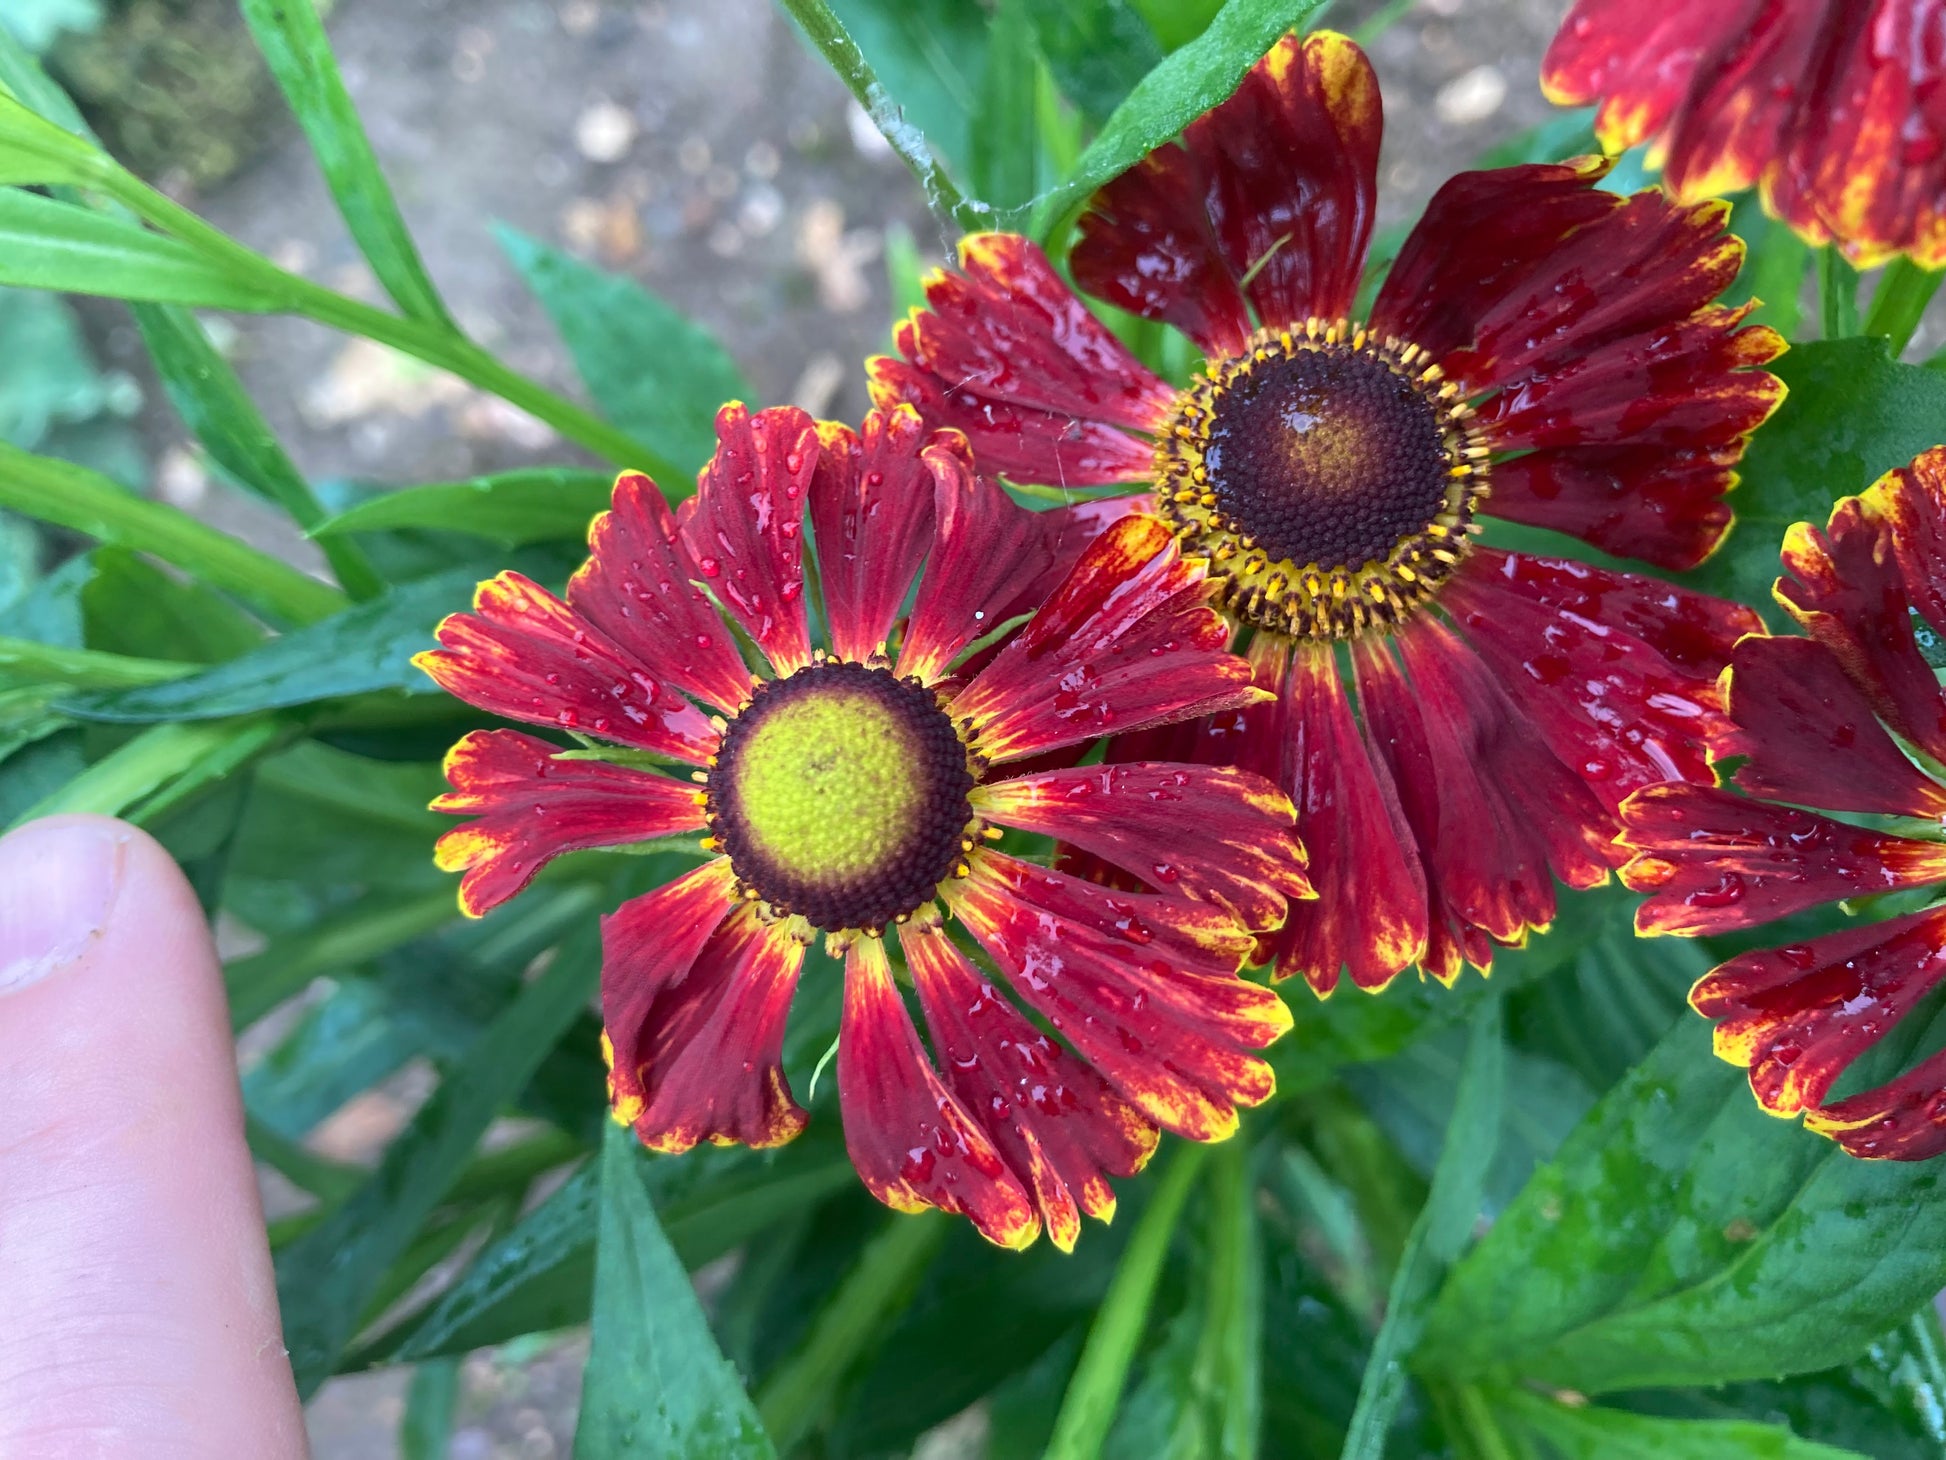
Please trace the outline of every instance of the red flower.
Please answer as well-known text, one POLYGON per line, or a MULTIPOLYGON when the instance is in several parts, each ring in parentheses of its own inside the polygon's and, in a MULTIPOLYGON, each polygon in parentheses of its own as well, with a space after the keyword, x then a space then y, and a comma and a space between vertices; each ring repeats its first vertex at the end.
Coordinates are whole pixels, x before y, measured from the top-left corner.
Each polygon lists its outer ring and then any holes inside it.
POLYGON ((1045 1222, 1056 1244, 1072 1246, 1082 1211, 1107 1219, 1115 1203, 1106 1179, 1139 1170, 1163 1127, 1194 1139, 1221 1139, 1274 1085, 1259 1051, 1290 1025, 1278 996, 1236 976, 1257 935, 1281 922, 1287 898, 1309 896, 1287 798, 1257 776, 1206 767, 1146 763, 988 778, 995 768, 1097 737, 1256 699, 1197 568, 1154 516, 1026 512, 972 472, 963 439, 926 430, 910 409, 872 413, 861 435, 784 408, 751 415, 733 404, 718 415, 719 449, 677 517, 641 475, 622 475, 565 603, 512 572, 481 586, 474 612, 448 618, 421 664, 443 687, 483 709, 678 763, 683 779, 504 729, 472 733, 451 752, 440 809, 476 818, 440 840, 440 865, 463 872, 461 906, 475 915, 512 896, 560 852, 702 833, 713 858, 604 920, 603 1001, 615 1114, 655 1150, 683 1151, 700 1140, 766 1146, 790 1140, 806 1122, 781 1069, 784 1026, 806 946, 820 930, 847 956, 837 1075, 849 1151, 869 1189, 893 1207, 960 1210, 993 1242, 1023 1247, 1045 1222), (1122 895, 1000 852, 1001 828, 1053 828, 1158 889, 1122 895), (932 1043, 929 1058, 898 990, 883 934, 893 927, 932 1043), (1039 603, 1037 615, 969 666, 964 651, 1039 603), (998 975, 949 937, 942 910, 958 918, 998 975), (814 648, 806 585, 816 584, 828 647, 814 648), (737 644, 741 633, 762 651, 771 675, 754 676, 737 644), (807 508, 817 572, 806 572, 803 530, 807 508), (1200 828, 1188 846, 1165 807, 1200 828), (1065 1044, 1028 1019, 1014 997, 1040 1015, 1065 1044))
MULTIPOLYGON (((1726 674, 1731 733, 1719 749, 1723 757, 1746 757, 1727 788, 1669 785, 1642 790, 1623 805, 1626 885, 1650 893, 1636 920, 1642 933, 1711 934, 1746 928, 1821 904, 1946 884, 1946 696, 1915 642, 1914 614, 1946 629, 1946 448, 1933 450, 1834 508, 1827 533, 1800 522, 1786 537, 1777 597, 1812 637, 1745 639, 1726 674)), ((1935 1053, 1886 1083, 1834 1100, 1831 1087, 1946 977, 1946 904, 1731 959, 1697 982, 1691 1004, 1718 1024, 1714 1047, 1725 1060, 1745 1066, 1762 1107, 1782 1117, 1804 1112, 1807 1124, 1860 1157, 1922 1159, 1946 1152, 1946 1054, 1935 1053)))
POLYGON ((880 406, 904 402, 966 433, 982 463, 1024 481, 1074 486, 1150 480, 1187 553, 1209 560, 1220 606, 1240 630, 1270 703, 1111 747, 1110 760, 1157 756, 1243 765, 1278 781, 1298 804, 1318 891, 1261 950, 1324 994, 1342 975, 1373 989, 1416 962, 1446 981, 1554 916, 1556 878, 1578 888, 1605 880, 1613 861, 1614 809, 1631 790, 1667 779, 1709 780, 1703 742, 1721 718, 1714 678, 1754 613, 1652 580, 1477 544, 1483 513, 1572 534, 1604 550, 1682 569, 1707 557, 1731 523, 1726 494, 1747 436, 1777 405, 1784 387, 1760 369, 1784 342, 1711 300, 1737 275, 1743 247, 1721 231, 1724 206, 1676 207, 1655 191, 1626 199, 1598 190, 1600 160, 1460 174, 1436 195, 1361 324, 1350 320, 1372 223, 1381 110, 1369 62, 1347 38, 1325 33, 1281 41, 1229 99, 1094 197, 1069 262, 1077 283, 1105 301, 1184 329, 1208 355, 1208 367, 1180 392, 1141 365, 1068 289, 1033 243, 1003 234, 965 240, 960 273, 940 273, 872 377, 880 406))
POLYGON ((1596 126, 1603 147, 1616 152, 1653 139, 1650 157, 1677 198, 1691 202, 1759 185, 1766 208, 1814 244, 1834 241, 1861 268, 1903 253, 1930 270, 1946 265, 1946 96, 1939 83, 1946 56, 1946 4, 1938 0, 1724 0, 1671 4, 1664 0, 1578 0, 1543 60, 1543 86, 1552 100, 1572 106, 1601 100, 1596 126))

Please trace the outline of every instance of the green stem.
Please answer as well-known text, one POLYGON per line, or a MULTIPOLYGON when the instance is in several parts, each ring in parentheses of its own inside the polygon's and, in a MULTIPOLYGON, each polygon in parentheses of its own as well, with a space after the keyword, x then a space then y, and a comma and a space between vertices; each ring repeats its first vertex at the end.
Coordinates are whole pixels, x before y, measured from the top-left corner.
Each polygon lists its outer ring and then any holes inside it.
POLYGON ((758 1411, 779 1455, 787 1454, 810 1432, 830 1402, 836 1385, 905 1303, 947 1232, 950 1224, 936 1212, 896 1216, 866 1248, 812 1326, 801 1347, 766 1379, 757 1396, 758 1411))
POLYGON ((13 825, 56 814, 83 813, 128 817, 139 822, 151 821, 198 789, 281 744, 291 731, 276 720, 260 717, 225 720, 169 723, 153 726, 94 763, 47 798, 22 814, 13 825))
POLYGON ((1262 1278, 1254 1207, 1255 1181, 1250 1149, 1238 1138, 1218 1148, 1211 1164, 1209 1266, 1205 1324, 1194 1366, 1194 1386, 1207 1397, 1218 1422, 1216 1455, 1222 1460, 1255 1460, 1261 1412, 1261 1370, 1262 1278))
POLYGON ((1849 338, 1859 332, 1856 298, 1857 274, 1834 246, 1827 246, 1819 252, 1818 271, 1822 337, 1826 339, 1849 338))
POLYGON ((1863 328, 1865 335, 1886 337, 1893 358, 1901 354, 1909 343, 1928 305, 1946 277, 1941 272, 1922 268, 1907 258, 1899 257, 1880 275, 1863 328))
POLYGON ((907 121, 900 107, 884 89, 860 49, 825 0, 781 0, 784 7, 918 179, 935 213, 967 232, 992 225, 991 210, 983 203, 966 198, 942 168, 919 130, 907 121))
POLYGON ((1524 1447, 1518 1451, 1502 1429, 1485 1396, 1478 1387, 1467 1385, 1456 1388, 1451 1395, 1460 1422, 1478 1460, 1522 1460, 1524 1447))
POLYGON ((1368 48, 1414 7, 1418 0, 1392 0, 1385 7, 1353 32, 1353 40, 1362 47, 1368 48))
MULTIPOLYGON (((282 270, 122 168, 112 165, 96 182, 101 191, 158 228, 282 294, 288 309, 322 324, 384 344, 451 373, 510 402, 610 463, 670 476, 674 464, 625 432, 520 374, 460 334, 437 323, 403 317, 340 294, 282 270)), ((687 474, 674 469, 677 480, 687 474)))
POLYGON ((1044 1460, 1094 1460, 1103 1447, 1145 1325, 1165 1257, 1191 1188, 1210 1155, 1210 1147, 1196 1143, 1181 1144, 1155 1186, 1099 1308, 1059 1412, 1044 1460))

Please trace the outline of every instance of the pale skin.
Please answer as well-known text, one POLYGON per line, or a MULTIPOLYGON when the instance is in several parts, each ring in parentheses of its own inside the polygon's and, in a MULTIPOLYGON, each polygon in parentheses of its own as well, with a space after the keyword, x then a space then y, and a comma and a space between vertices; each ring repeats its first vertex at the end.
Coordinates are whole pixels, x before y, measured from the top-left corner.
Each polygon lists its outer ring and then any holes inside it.
POLYGON ((303 1421, 281 1335, 274 1281, 243 1119, 220 965, 190 885, 162 848, 138 829, 106 818, 71 816, 36 822, 0 840, 0 1315, 0 1455, 53 1460, 246 1456, 275 1460, 306 1455, 303 1421))

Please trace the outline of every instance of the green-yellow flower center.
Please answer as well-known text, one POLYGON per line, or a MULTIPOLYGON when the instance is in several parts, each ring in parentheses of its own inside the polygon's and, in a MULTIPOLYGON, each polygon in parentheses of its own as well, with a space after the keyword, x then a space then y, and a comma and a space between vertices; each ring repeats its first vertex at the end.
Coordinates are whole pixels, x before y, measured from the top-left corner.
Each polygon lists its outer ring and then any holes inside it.
POLYGON ((827 661, 762 686, 727 729, 708 779, 711 828, 747 892, 781 915, 800 915, 822 930, 879 929, 926 902, 963 856, 972 816, 968 798, 974 782, 966 747, 929 688, 876 667, 827 661))
POLYGON ((1467 553, 1473 511, 1485 494, 1486 453, 1467 424, 1472 412, 1422 350, 1349 323, 1311 320, 1302 329, 1260 332, 1241 356, 1213 362, 1179 399, 1175 417, 1158 444, 1160 510, 1175 523, 1187 551, 1208 557, 1218 602, 1236 617, 1268 630, 1309 638, 1345 638, 1393 627, 1433 597, 1467 553))

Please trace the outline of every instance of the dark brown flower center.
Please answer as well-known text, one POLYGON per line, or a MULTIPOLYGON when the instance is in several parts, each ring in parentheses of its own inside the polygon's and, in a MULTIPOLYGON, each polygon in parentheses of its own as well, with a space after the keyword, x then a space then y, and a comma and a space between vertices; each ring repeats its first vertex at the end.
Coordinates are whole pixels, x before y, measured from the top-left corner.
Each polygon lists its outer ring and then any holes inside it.
POLYGON ((779 915, 798 915, 825 932, 882 928, 925 903, 963 857, 973 816, 968 799, 974 780, 967 748, 930 689, 881 668, 846 662, 819 662, 761 687, 727 728, 707 780, 711 831, 746 891, 779 915))
POLYGON ((1215 362, 1180 398, 1177 415, 1157 450, 1162 509, 1175 522, 1188 550, 1209 556, 1221 604, 1235 615, 1260 627, 1306 637, 1342 638, 1391 627, 1429 600, 1465 555, 1473 509, 1485 493, 1485 454, 1464 425, 1472 413, 1420 350, 1350 325, 1312 322, 1300 331, 1264 332, 1240 358, 1215 362))

